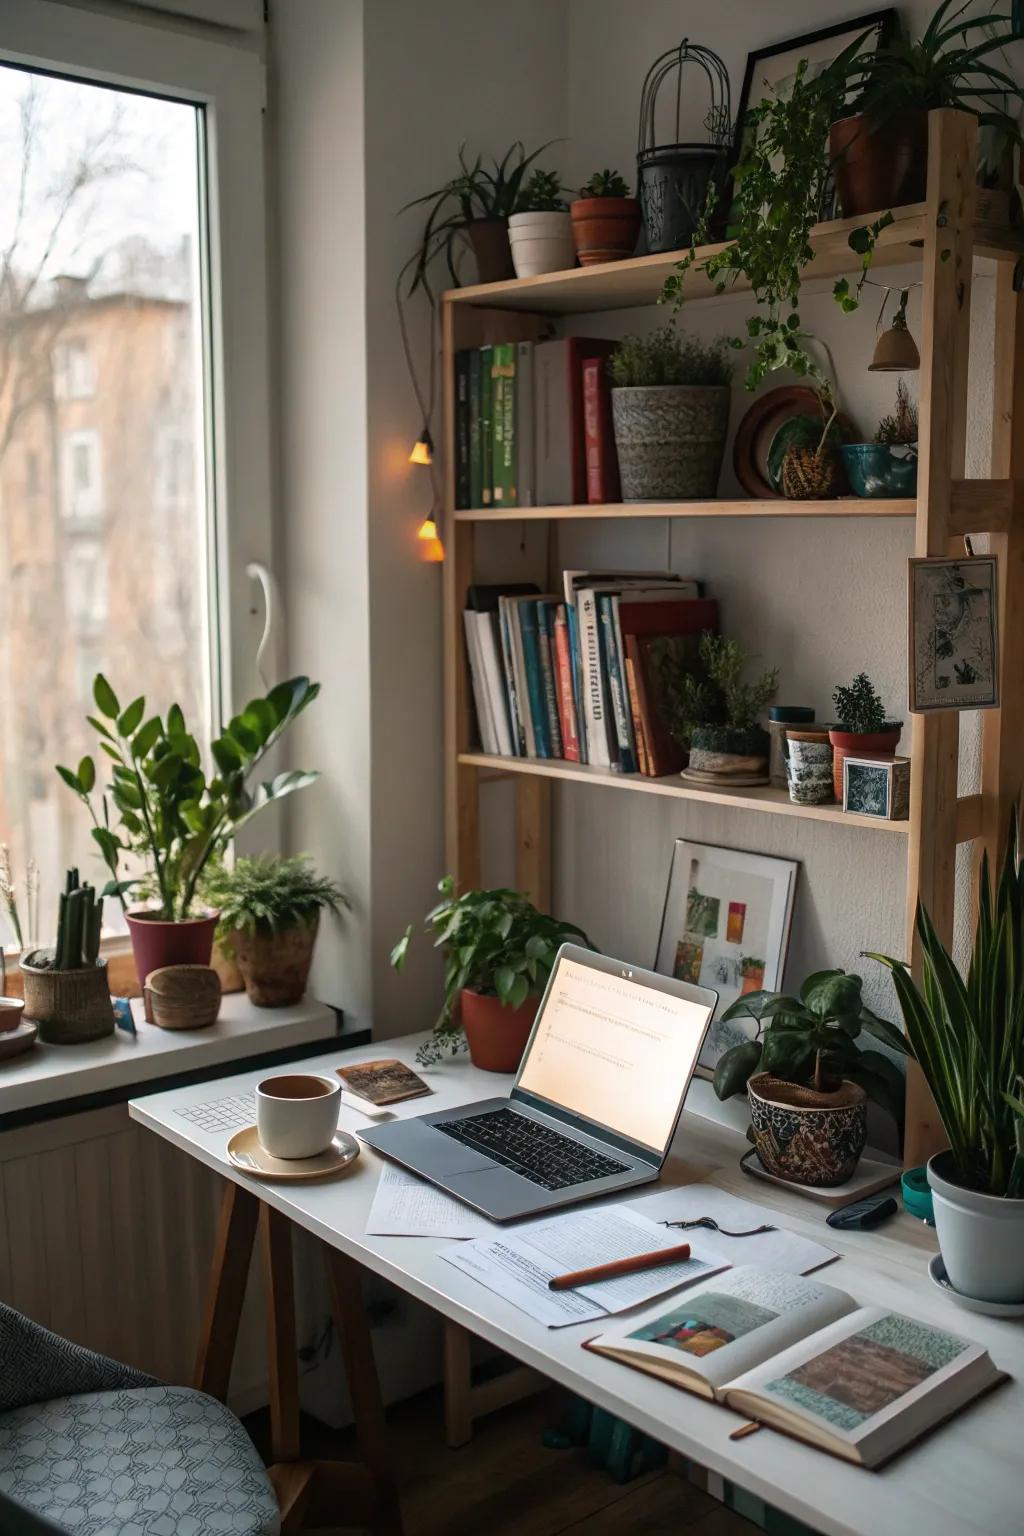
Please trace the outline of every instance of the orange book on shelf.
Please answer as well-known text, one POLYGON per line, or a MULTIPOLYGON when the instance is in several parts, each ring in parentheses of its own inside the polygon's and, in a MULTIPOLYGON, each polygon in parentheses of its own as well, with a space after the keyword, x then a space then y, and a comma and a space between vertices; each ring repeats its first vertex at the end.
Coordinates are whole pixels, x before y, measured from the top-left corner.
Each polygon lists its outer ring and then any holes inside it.
POLYGON ((560 604, 555 617, 554 632, 556 695, 562 742, 562 756, 566 761, 580 762, 580 750, 577 717, 572 677, 572 669, 565 606, 560 604))

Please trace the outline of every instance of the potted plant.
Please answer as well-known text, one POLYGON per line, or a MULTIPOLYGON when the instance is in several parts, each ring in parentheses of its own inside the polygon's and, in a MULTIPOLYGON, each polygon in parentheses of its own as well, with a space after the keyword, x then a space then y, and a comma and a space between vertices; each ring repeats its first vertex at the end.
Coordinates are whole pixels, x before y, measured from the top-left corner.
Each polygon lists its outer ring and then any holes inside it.
POLYGON ((662 694, 668 728, 678 742, 689 749, 689 763, 683 775, 703 782, 766 783, 770 737, 757 718, 777 692, 778 670, 772 667, 751 683, 744 679, 750 658, 737 641, 705 632, 699 643, 700 672, 680 668, 677 654, 668 646, 654 646, 652 654, 662 685, 662 694))
POLYGON ((209 864, 223 853, 238 829, 267 805, 315 781, 316 773, 297 771, 283 772, 251 789, 248 784, 260 762, 319 691, 319 685, 299 676, 280 684, 236 714, 210 746, 216 770, 207 778, 197 743, 176 704, 163 716, 146 714, 145 697, 139 696, 122 709, 109 681, 101 673, 95 678, 93 694, 98 713, 88 718, 113 766, 109 787, 99 793, 99 813, 93 802, 97 781, 95 761, 86 755, 75 770, 59 765, 56 772, 86 806, 93 821, 92 835, 112 876, 102 894, 118 897, 125 912, 140 983, 151 971, 173 964, 210 965, 217 912, 196 911, 199 884, 209 864), (142 910, 127 911, 126 895, 138 888, 155 903, 142 910), (141 878, 135 871, 141 861, 147 871, 141 878))
POLYGON ((888 43, 874 51, 862 53, 851 65, 848 81, 853 110, 837 117, 830 129, 829 144, 843 216, 849 217, 922 200, 926 195, 928 151, 928 111, 939 108, 954 108, 976 114, 983 129, 995 130, 1003 142, 1020 145, 1021 135, 1008 103, 1024 101, 1024 91, 1012 77, 988 58, 1022 35, 1016 6, 1000 16, 984 8, 968 17, 960 0, 942 0, 918 42, 898 32, 888 43))
POLYGON ((405 205, 399 212, 430 204, 419 246, 406 267, 412 269, 409 292, 427 284, 427 270, 434 258, 443 251, 453 286, 460 286, 454 260, 454 242, 466 238, 475 254, 480 283, 502 281, 514 275, 509 239, 508 219, 516 210, 527 169, 550 146, 550 142, 526 156, 523 144, 517 140, 500 160, 486 166, 479 154, 471 166, 467 161, 464 144, 459 151, 460 172, 445 184, 405 205))
POLYGON ((898 380, 895 411, 881 418, 873 443, 843 444, 840 450, 850 486, 855 495, 868 498, 883 497, 907 498, 916 496, 917 482, 917 465, 918 413, 916 405, 911 401, 905 380, 898 380))
POLYGON ((517 200, 515 210, 508 220, 510 246, 516 275, 521 278, 570 268, 575 265, 576 256, 570 213, 561 195, 563 190, 556 173, 535 169, 527 180, 517 200))
POLYGON ((850 687, 838 686, 833 693, 833 701, 837 712, 836 724, 829 729, 829 738, 833 748, 833 780, 836 799, 843 803, 843 761, 846 756, 884 758, 894 755, 902 733, 902 722, 888 719, 878 694, 866 673, 862 672, 855 677, 850 687))
POLYGON ((982 858, 973 949, 964 978, 921 905, 915 919, 921 959, 920 982, 903 962, 877 953, 871 956, 891 970, 911 1053, 918 1060, 951 1146, 928 1161, 937 1236, 948 1279, 959 1293, 987 1302, 1024 1302, 1024 871, 1021 864, 1019 810, 1014 810, 998 882, 991 882, 987 855, 982 858))
POLYGON ((115 1028, 105 960, 99 957, 103 901, 88 883, 81 884, 77 868, 67 871, 65 891, 60 895, 56 945, 52 951, 35 950, 23 956, 20 965, 24 987, 25 1017, 38 1023, 40 1039, 49 1044, 79 1044, 111 1034, 115 1028))
POLYGON ((202 893, 208 904, 219 912, 217 935, 220 949, 237 962, 249 1000, 257 1007, 283 1007, 298 1003, 305 994, 321 912, 350 905, 334 881, 317 875, 308 856, 280 857, 265 855, 237 859, 233 867, 215 866, 203 883, 202 893))
POLYGON ((619 172, 606 169, 594 173, 580 191, 580 196, 570 207, 573 236, 580 266, 619 260, 633 255, 641 223, 640 201, 630 195, 629 186, 619 172))
MULTIPOLYGON (((467 1046, 474 1065, 487 1071, 515 1072, 533 1024, 538 1004, 560 946, 569 941, 592 947, 582 929, 539 912, 524 895, 508 889, 473 890, 456 897, 451 876, 438 883, 442 899, 427 916, 424 927, 444 956, 444 1003, 430 1039, 418 1050, 417 1061, 427 1066, 467 1046)), ((412 935, 411 925, 392 950, 391 964, 401 971, 412 935)))
POLYGON ((726 340, 705 343, 665 326, 645 336, 628 336, 618 344, 609 361, 614 431, 623 501, 710 499, 716 495, 729 420, 732 369, 726 340))
POLYGON ((898 1028, 874 1015, 862 1002, 862 977, 839 970, 813 972, 803 983, 798 998, 764 990, 742 995, 722 1014, 723 1021, 748 1018, 757 1022, 757 1037, 728 1048, 716 1064, 712 1085, 721 1100, 746 1090, 751 1109, 751 1137, 764 1168, 779 1178, 826 1188, 849 1180, 864 1148, 867 1130, 867 1102, 870 1098, 902 1126, 904 1085, 901 1073, 887 1055, 856 1043, 863 1031, 902 1053, 907 1048, 898 1028))

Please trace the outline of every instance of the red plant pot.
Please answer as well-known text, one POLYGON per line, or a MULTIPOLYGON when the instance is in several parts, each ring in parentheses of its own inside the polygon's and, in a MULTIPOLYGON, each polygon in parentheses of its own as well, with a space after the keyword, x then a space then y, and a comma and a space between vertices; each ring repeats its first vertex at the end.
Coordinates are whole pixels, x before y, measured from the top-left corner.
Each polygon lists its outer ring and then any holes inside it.
POLYGON ((892 207, 922 201, 927 193, 928 115, 924 110, 908 109, 888 115, 883 125, 875 125, 865 114, 856 114, 833 123, 830 130, 829 146, 843 217, 885 212, 892 207))
POLYGON ((840 806, 843 801, 844 775, 843 762, 846 757, 858 757, 886 759, 895 754, 902 733, 902 722, 882 731, 870 733, 857 733, 835 728, 829 728, 829 739, 833 749, 833 780, 835 797, 840 806))
POLYGON ((633 256, 641 224, 641 212, 639 200, 629 197, 580 198, 570 206, 574 239, 580 265, 585 266, 624 259, 633 256))
POLYGON ((219 916, 216 912, 199 917, 175 921, 164 920, 157 914, 141 910, 126 915, 136 969, 140 986, 144 987, 146 979, 152 971, 175 965, 210 965, 215 932, 219 916))
POLYGON ((463 989, 460 994, 460 1020, 466 1035, 471 1060, 476 1067, 492 1072, 514 1073, 518 1068, 536 1016, 539 999, 533 996, 515 1009, 503 1005, 496 995, 483 994, 470 989, 463 989))

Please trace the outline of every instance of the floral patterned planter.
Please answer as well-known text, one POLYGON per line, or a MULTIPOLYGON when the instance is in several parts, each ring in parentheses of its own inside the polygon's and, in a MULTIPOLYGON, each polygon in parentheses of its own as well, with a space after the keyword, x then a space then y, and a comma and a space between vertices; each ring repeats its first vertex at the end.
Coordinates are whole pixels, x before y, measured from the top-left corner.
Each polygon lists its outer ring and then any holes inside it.
POLYGON ((770 1173, 793 1182, 825 1188, 842 1184, 852 1176, 865 1144, 867 1127, 867 1098, 863 1089, 846 1079, 835 1093, 822 1093, 760 1073, 750 1078, 747 1086, 754 1145, 761 1162, 770 1173))

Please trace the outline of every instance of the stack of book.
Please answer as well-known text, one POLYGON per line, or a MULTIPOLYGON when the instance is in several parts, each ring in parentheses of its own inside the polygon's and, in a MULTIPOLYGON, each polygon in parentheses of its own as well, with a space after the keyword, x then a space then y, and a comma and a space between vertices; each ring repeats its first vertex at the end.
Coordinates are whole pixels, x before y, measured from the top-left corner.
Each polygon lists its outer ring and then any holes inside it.
POLYGON ((665 572, 564 572, 562 593, 541 593, 533 583, 470 587, 463 619, 482 750, 498 756, 564 760, 657 778, 681 770, 686 754, 668 729, 663 688, 664 669, 697 669, 700 634, 718 629, 717 602, 701 595, 698 581, 665 572))
POLYGON ((455 361, 455 449, 457 509, 496 508, 612 502, 621 499, 605 360, 615 344, 601 339, 577 337, 539 342, 504 343, 457 351, 455 361))

